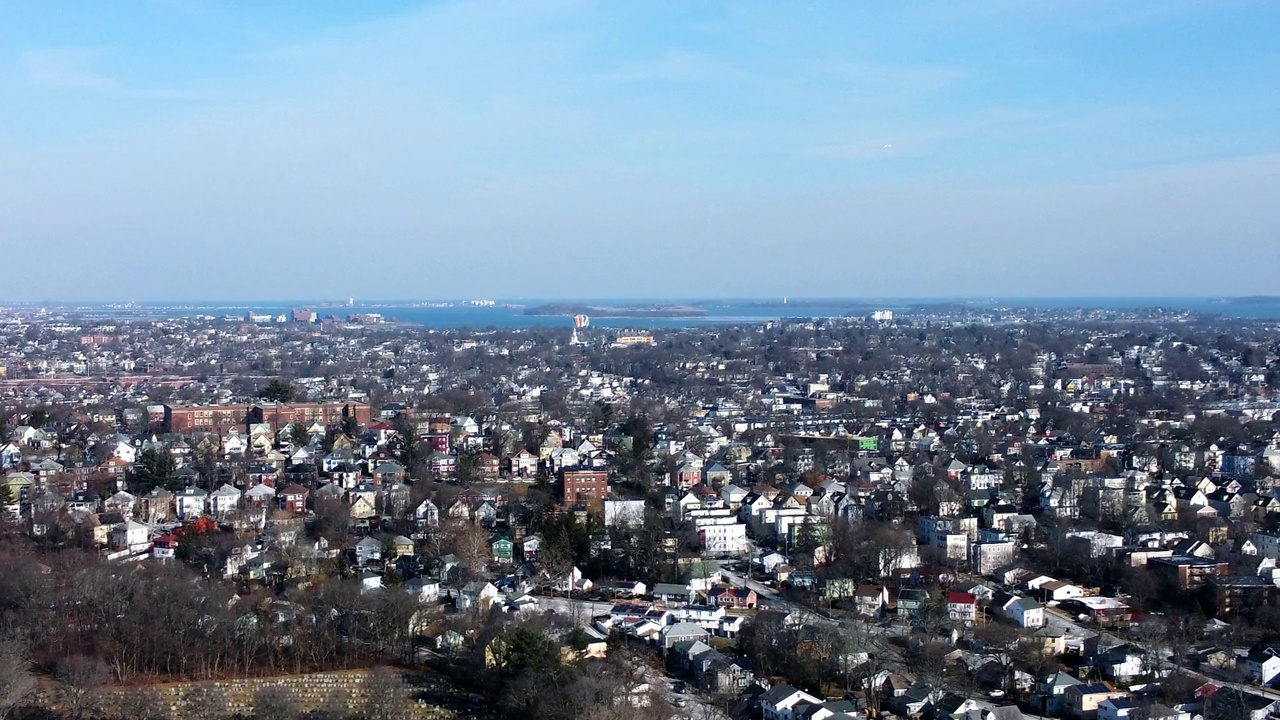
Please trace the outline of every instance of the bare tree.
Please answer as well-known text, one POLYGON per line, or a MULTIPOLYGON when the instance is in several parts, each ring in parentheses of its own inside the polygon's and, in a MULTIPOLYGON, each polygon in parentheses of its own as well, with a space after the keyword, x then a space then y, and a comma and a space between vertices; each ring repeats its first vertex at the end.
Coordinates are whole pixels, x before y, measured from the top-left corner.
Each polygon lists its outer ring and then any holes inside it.
POLYGON ((99 659, 83 655, 71 655, 59 661, 56 668, 55 677, 58 684, 58 698, 71 717, 77 720, 91 713, 96 707, 99 699, 98 692, 111 676, 107 666, 99 659))
POLYGON ((139 687, 127 691, 121 694, 119 704, 119 710, 121 717, 125 720, 159 720, 166 717, 159 694, 151 687, 139 687))
POLYGON ((368 678, 365 683, 365 701, 360 715, 367 720, 399 720, 407 715, 411 699, 409 690, 401 674, 392 668, 378 667, 368 678))
POLYGON ((215 684, 209 683, 203 683, 190 689, 183 699, 181 710, 181 717, 191 720, 222 720, 223 714, 228 703, 226 695, 222 688, 215 684))
POLYGON ((296 720, 300 715, 300 711, 293 693, 278 685, 260 687, 253 695, 253 719, 258 720, 296 720))
POLYGON ((489 534, 479 525, 465 524, 458 528, 452 538, 453 551, 461 563, 473 576, 483 571, 492 555, 489 543, 489 534))
POLYGON ((0 720, 6 720, 12 712, 34 694, 37 687, 37 681, 31 670, 24 648, 17 641, 7 641, 0 644, 0 720))

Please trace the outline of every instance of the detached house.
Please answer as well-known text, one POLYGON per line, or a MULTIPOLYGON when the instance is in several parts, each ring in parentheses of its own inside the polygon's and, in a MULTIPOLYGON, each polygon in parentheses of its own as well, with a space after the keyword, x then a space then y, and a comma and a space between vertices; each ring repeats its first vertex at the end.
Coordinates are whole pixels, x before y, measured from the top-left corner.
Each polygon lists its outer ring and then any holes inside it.
POLYGON ((977 620, 977 600, 973 594, 962 592, 948 592, 946 600, 949 619, 970 624, 977 620))
POLYGON ((522 449, 507 459, 508 468, 512 476, 519 477, 532 477, 537 475, 539 461, 538 456, 530 452, 526 449, 522 449))
POLYGON ((306 512, 306 507, 309 491, 301 485, 296 483, 291 483, 280 489, 277 494, 281 507, 284 511, 296 514, 302 514, 306 512))
POLYGON ((194 486, 189 486, 174 495, 174 500, 178 519, 187 520, 202 517, 208 510, 208 493, 201 489, 194 486))
POLYGON ((224 516, 233 512, 237 509, 241 496, 241 491, 229 484, 224 483, 209 495, 209 508, 212 515, 219 516, 224 516))
POLYGON ((1044 607, 1038 602, 1032 598, 1024 597, 1012 597, 1001 606, 1001 611, 1011 620, 1023 628, 1038 628, 1043 626, 1045 622, 1044 607))
POLYGON ((773 688, 759 699, 764 720, 798 720, 804 716, 804 711, 812 706, 822 705, 822 700, 805 692, 783 683, 773 688))

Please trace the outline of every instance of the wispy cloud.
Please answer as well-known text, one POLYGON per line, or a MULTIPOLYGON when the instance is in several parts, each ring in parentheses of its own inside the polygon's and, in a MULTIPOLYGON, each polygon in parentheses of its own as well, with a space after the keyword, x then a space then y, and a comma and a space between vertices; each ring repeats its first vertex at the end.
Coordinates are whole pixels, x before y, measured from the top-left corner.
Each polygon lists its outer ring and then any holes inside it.
POLYGON ((102 54, 102 48, 80 47, 60 47, 31 50, 22 54, 21 61, 29 82, 42 87, 58 90, 86 90, 105 94, 119 92, 123 86, 118 80, 95 69, 102 54))
POLYGON ((935 92, 958 85, 969 76, 969 71, 963 67, 944 65, 919 65, 864 62, 844 60, 825 60, 806 64, 804 69, 810 74, 840 83, 844 87, 886 93, 914 94, 935 92))

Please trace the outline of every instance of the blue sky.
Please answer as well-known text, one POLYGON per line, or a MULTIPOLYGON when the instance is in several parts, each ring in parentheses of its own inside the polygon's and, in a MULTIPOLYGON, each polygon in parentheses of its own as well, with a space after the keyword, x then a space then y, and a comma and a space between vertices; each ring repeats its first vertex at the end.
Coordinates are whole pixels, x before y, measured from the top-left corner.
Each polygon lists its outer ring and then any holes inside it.
POLYGON ((0 300, 132 300, 461 297, 1028 296, 1278 294, 1275 267, 1280 236, 1280 3, 1096 0, 782 3, 519 1, 206 3, 199 0, 141 0, 123 3, 0 0, 0 241, 7 270, 0 300))

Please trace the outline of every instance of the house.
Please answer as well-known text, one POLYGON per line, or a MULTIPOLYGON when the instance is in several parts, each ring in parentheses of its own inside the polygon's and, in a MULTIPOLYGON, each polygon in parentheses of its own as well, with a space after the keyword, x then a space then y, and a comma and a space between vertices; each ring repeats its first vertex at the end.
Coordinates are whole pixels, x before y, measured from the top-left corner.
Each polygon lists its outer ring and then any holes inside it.
POLYGON ((357 564, 362 566, 372 562, 381 560, 383 556, 383 544, 371 537, 365 537, 355 544, 354 550, 354 554, 357 564))
POLYGON ((187 520, 201 517, 206 513, 208 505, 208 493, 196 486, 188 486, 173 496, 175 504, 177 517, 180 520, 187 520))
POLYGON ((234 512, 238 506, 241 496, 241 491, 228 483, 224 483, 209 495, 209 512, 215 516, 222 517, 234 512))
POLYGON ((406 478, 406 474, 405 467, 399 463, 393 460, 387 460, 380 463, 371 471, 375 484, 385 484, 401 482, 406 478))
POLYGON ((506 537, 497 537, 490 544, 493 561, 499 563, 508 564, 513 561, 514 553, 514 544, 510 538, 506 537))
POLYGON ((1084 596, 1084 590, 1076 585, 1056 580, 1050 580, 1040 585, 1037 588, 1046 601, 1054 601, 1061 602, 1067 600, 1084 596))
POLYGON ((758 603, 757 592, 748 588, 722 587, 712 589, 709 593, 709 599, 712 603, 729 608, 742 609, 754 609, 758 603))
POLYGON ((787 684, 782 684, 774 687, 760 698, 760 705, 764 720, 799 720, 802 716, 802 712, 809 706, 815 706, 823 703, 820 699, 787 684))
POLYGON ((1066 650, 1066 634, 1063 630, 1049 625, 1045 625, 1034 632, 1028 645, 1044 656, 1053 657, 1062 655, 1066 650))
POLYGON ((736 697, 753 681, 754 677, 749 665, 749 661, 744 658, 731 660, 716 652, 717 657, 713 658, 699 676, 699 680, 703 688, 712 694, 732 697, 736 697))
POLYGON ((1146 672, 1145 654, 1133 645, 1123 644, 1109 648, 1097 656, 1095 660, 1095 665, 1101 672, 1103 678, 1117 683, 1126 684, 1146 672))
POLYGON ((1250 682, 1260 685, 1270 685, 1280 674, 1280 647, 1268 647, 1253 648, 1239 663, 1241 671, 1247 676, 1250 682))
POLYGON ((953 621, 971 624, 977 620, 977 599, 972 593, 958 592, 948 592, 946 600, 948 617, 953 621))
POLYGON ((130 552, 139 552, 147 549, 150 544, 150 532, 147 526, 130 520, 115 526, 111 532, 111 546, 117 550, 126 550, 130 552))
POLYGON ((309 493, 308 489, 297 483, 290 483, 281 488, 277 493, 280 503, 280 507, 287 512, 298 514, 304 514, 306 510, 307 498, 309 493))
POLYGON ((1051 715, 1058 715, 1062 713, 1066 706, 1065 694, 1067 689, 1082 684, 1080 680, 1065 672, 1060 671, 1040 679, 1036 684, 1036 696, 1038 700, 1038 707, 1043 713, 1051 715))
POLYGON ((525 449, 521 449, 516 453, 507 458, 508 470, 512 476, 519 477, 532 477, 537 475, 539 461, 538 456, 525 449))
POLYGON ((392 537, 388 543, 391 559, 414 556, 415 550, 414 542, 410 539, 401 535, 397 535, 392 537))
POLYGON ((419 576, 406 581, 403 586, 406 592, 412 597, 420 602, 427 603, 432 603, 437 602, 439 598, 441 585, 438 580, 424 576, 419 576))
POLYGON ((458 609, 463 610, 477 609, 482 612, 487 612, 499 597, 498 589, 492 583, 481 581, 473 581, 462 588, 455 599, 458 609))
POLYGON ((855 609, 860 616, 867 617, 877 617, 887 608, 888 602, 887 589, 881 585, 859 585, 854 594, 855 609))
POLYGON ((1109 683, 1101 682, 1100 683, 1078 684, 1067 687, 1063 692, 1063 707, 1066 714, 1079 720, 1096 720, 1099 706, 1105 701, 1112 698, 1127 697, 1128 693, 1117 689, 1109 683))
POLYGON ((1093 596, 1073 599, 1062 603, 1061 608, 1069 612, 1085 615, 1088 620, 1101 626, 1122 626, 1128 624, 1131 612, 1129 606, 1114 598, 1093 596))
POLYGON ((705 641, 710 637, 710 633, 699 625, 691 622, 677 622, 677 623, 663 627, 661 631, 661 643, 664 651, 670 650, 675 643, 686 641, 705 641))
POLYGON ((255 508, 262 508, 273 501, 276 496, 276 491, 272 486, 264 484, 258 484, 243 493, 243 497, 248 506, 255 508))
POLYGON ((1026 597, 1011 597, 1001 608, 1002 612, 1015 623, 1024 628, 1038 628, 1043 626, 1045 622, 1044 608, 1041 604, 1032 598, 1026 597))
POLYGON ((414 510, 414 520, 419 527, 435 527, 439 525, 439 517, 440 513, 438 507, 429 499, 424 499, 414 510))
POLYGON ((358 577, 361 593, 369 593, 383 588, 383 579, 382 575, 371 570, 366 569, 360 573, 358 577))
POLYGON ((622 580, 613 584, 612 588, 615 595, 629 597, 637 597, 647 594, 647 588, 646 584, 640 581, 628 580, 622 580))
POLYGON ((694 593, 692 586, 667 583, 655 583, 652 590, 652 596, 655 601, 675 606, 693 603, 694 593))
POLYGON ((1117 697, 1107 699, 1100 703, 1097 709, 1097 720, 1128 720, 1138 706, 1131 697, 1117 697))
POLYGON ((903 588, 898 591, 896 610, 899 618, 917 616, 925 610, 930 596, 927 590, 922 588, 903 588))

